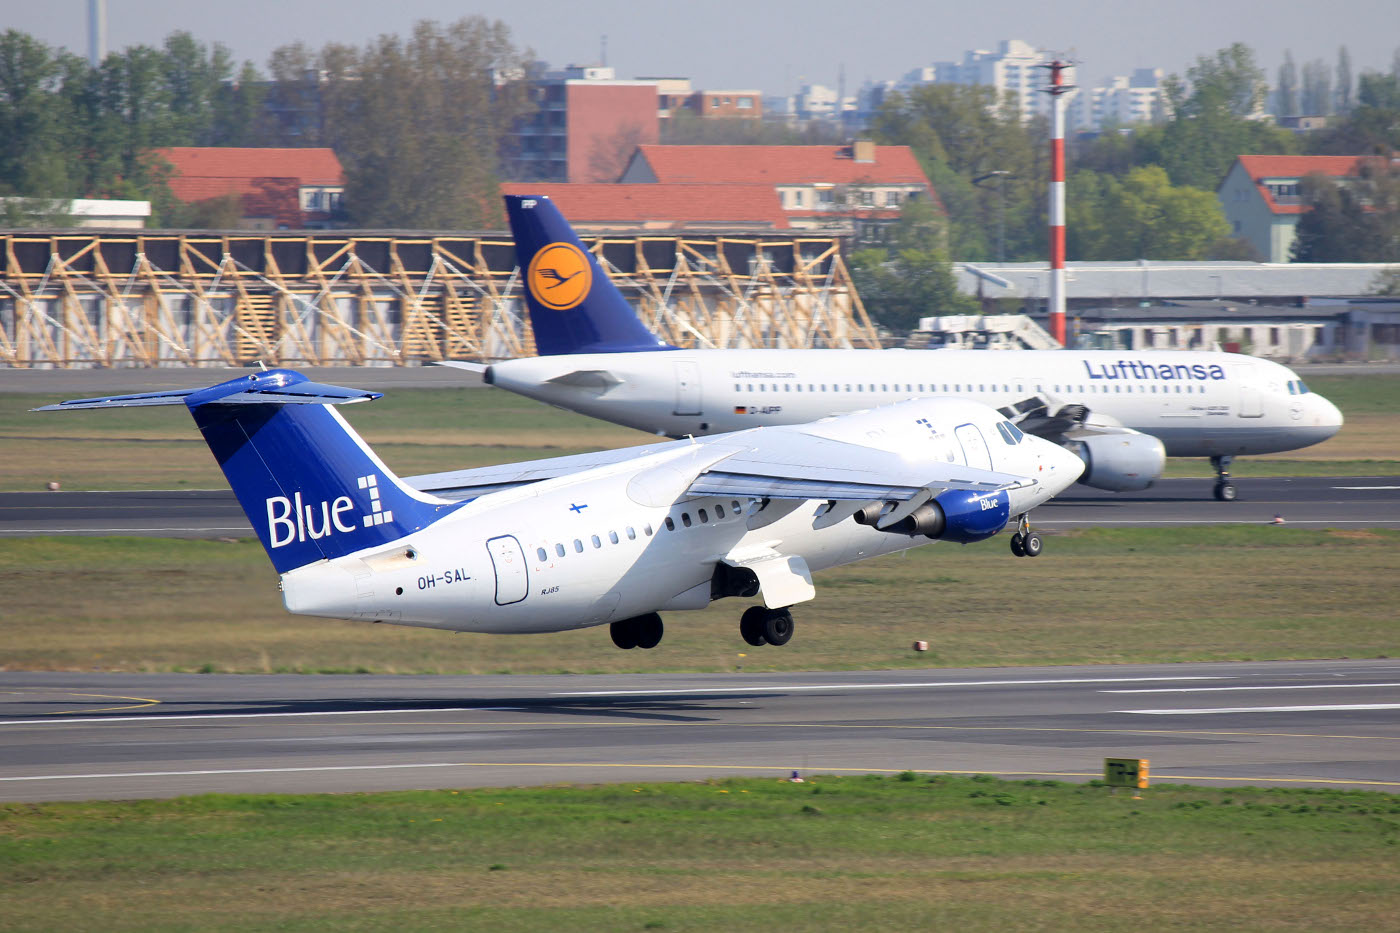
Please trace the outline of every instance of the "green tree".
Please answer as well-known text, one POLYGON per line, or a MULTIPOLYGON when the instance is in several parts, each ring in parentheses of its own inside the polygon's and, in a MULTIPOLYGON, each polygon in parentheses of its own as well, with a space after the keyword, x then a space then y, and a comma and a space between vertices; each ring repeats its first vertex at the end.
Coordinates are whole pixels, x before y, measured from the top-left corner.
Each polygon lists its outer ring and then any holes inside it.
POLYGON ((471 16, 445 26, 427 21, 417 23, 409 37, 382 36, 360 49, 328 44, 318 55, 314 72, 304 68, 305 51, 295 48, 274 59, 274 74, 300 67, 303 81, 316 79, 324 121, 322 144, 332 145, 345 168, 345 207, 355 224, 379 227, 468 228, 492 226, 501 221, 496 172, 501 141, 506 131, 531 108, 522 82, 509 77, 525 74, 526 55, 514 47, 505 24, 471 16))
POLYGON ((1200 56, 1184 80, 1173 74, 1163 85, 1171 117, 1163 126, 1148 128, 1140 132, 1141 162, 1160 165, 1166 170, 1173 184, 1214 191, 1239 154, 1294 153, 1297 145, 1291 134, 1256 118, 1267 90, 1262 71, 1255 63, 1252 50, 1238 42, 1210 58, 1200 56))
POLYGON ((1171 184, 1166 171, 1157 165, 1133 169, 1121 180, 1110 175, 1085 171, 1076 172, 1069 182, 1067 213, 1067 254, 1070 259, 1105 260, 1158 259, 1179 260, 1205 258, 1230 231, 1217 198, 1208 191, 1171 184))
POLYGON ((73 193, 71 138, 69 132, 69 115, 60 95, 66 77, 74 68, 74 60, 19 31, 7 30, 0 34, 0 193, 33 197, 71 197, 73 193))
POLYGON ((906 333, 917 328, 920 317, 933 315, 977 313, 976 300, 959 292, 943 242, 947 239, 946 222, 934 206, 926 202, 908 202, 902 210, 900 220, 891 228, 889 249, 873 248, 853 252, 847 261, 851 276, 867 310, 876 322, 895 332, 906 333))
POLYGON ((1310 175, 1303 179, 1300 192, 1305 209, 1298 223, 1291 257, 1297 262, 1400 262, 1400 174, 1387 158, 1379 157, 1363 162, 1357 179, 1339 182, 1321 174, 1310 175))
POLYGON ((1360 75, 1355 104, 1342 120, 1317 137, 1313 151, 1319 154, 1360 155, 1386 155, 1400 148, 1400 76, 1367 72, 1360 75))
POLYGON ((1009 260, 1043 257, 1046 247, 1045 194, 1048 184, 1047 129, 1042 119, 1023 125, 1013 97, 983 86, 928 84, 890 95, 870 123, 872 133, 879 143, 910 145, 948 211, 951 254, 967 260, 990 260, 996 255, 996 229, 1003 210, 1006 221, 1005 255, 1009 260), (971 179, 992 172, 1006 172, 1005 185, 974 186, 971 179))

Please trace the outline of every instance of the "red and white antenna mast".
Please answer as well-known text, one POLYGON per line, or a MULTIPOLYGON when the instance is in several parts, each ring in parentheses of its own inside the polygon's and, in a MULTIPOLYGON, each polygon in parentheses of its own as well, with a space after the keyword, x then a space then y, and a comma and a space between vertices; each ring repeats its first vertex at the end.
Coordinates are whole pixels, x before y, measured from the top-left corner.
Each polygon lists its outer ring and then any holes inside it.
POLYGON ((1065 73, 1074 63, 1057 56, 1049 62, 1039 66, 1050 70, 1051 83, 1041 90, 1051 96, 1051 154, 1049 196, 1049 315, 1050 333, 1063 347, 1066 342, 1065 309, 1065 157, 1064 144, 1065 122, 1065 103, 1062 97, 1075 87, 1065 83, 1065 73))

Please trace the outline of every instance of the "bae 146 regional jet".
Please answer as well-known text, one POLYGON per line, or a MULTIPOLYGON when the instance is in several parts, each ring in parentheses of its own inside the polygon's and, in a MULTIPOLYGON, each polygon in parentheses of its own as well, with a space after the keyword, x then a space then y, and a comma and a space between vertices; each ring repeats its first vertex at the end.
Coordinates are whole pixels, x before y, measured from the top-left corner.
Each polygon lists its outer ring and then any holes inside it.
POLYGON ((1215 498, 1232 501, 1237 495, 1228 470, 1234 456, 1295 450, 1331 438, 1342 426, 1341 412, 1281 364, 1240 354, 1179 351, 1062 351, 753 349, 682 350, 664 343, 648 330, 551 201, 545 197, 505 197, 539 357, 503 361, 490 365, 455 362, 443 364, 480 372, 491 385, 612 422, 673 437, 731 431, 750 426, 797 423, 921 396, 956 395, 996 407, 1021 429, 1071 450, 1084 461, 1083 484, 1114 491, 1145 490, 1161 475, 1165 456, 1209 457, 1217 473, 1215 498))
POLYGON ((1039 554, 1042 540, 1031 531, 1026 513, 1075 482, 1082 462, 1059 446, 1024 434, 999 413, 978 403, 954 398, 917 399, 807 425, 755 428, 706 438, 400 479, 391 472, 332 406, 379 398, 376 393, 313 383, 297 372, 271 369, 201 389, 74 400, 39 410, 100 409, 183 404, 192 415, 278 572, 285 607, 292 613, 477 632, 550 632, 607 624, 618 648, 654 647, 663 637, 662 611, 701 609, 717 598, 761 598, 741 615, 740 634, 749 645, 784 645, 793 633, 792 605, 814 598, 812 572, 940 540, 967 543, 987 539, 1016 521, 1012 550, 1025 557, 1039 554))

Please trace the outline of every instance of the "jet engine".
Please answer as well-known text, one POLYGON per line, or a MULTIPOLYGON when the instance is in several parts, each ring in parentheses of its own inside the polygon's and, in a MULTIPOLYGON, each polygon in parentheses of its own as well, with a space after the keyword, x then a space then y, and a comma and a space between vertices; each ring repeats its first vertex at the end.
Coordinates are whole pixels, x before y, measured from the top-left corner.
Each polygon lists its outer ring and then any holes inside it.
POLYGON ((1162 473, 1165 461, 1165 451, 1161 441, 1153 436, 1136 432, 1131 433, 1096 435, 1073 441, 1066 446, 1082 458, 1087 465, 1078 482, 1091 487, 1113 491, 1137 491, 1149 488, 1162 473))
MULTIPOLYGON (((907 517, 881 530, 891 533, 910 535, 922 534, 929 538, 969 543, 992 537, 1004 528, 1010 517, 1009 498, 1005 490, 986 493, 966 490, 945 492, 920 506, 907 517)), ((858 523, 876 527, 884 507, 861 508, 854 516, 858 523)))

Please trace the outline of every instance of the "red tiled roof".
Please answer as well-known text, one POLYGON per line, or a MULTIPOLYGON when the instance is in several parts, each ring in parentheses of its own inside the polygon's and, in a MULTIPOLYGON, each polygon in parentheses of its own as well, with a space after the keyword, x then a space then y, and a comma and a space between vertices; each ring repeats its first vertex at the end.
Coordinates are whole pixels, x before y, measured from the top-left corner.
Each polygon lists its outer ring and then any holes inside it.
POLYGON ((1300 179, 1310 174, 1318 173, 1334 178, 1354 178, 1359 176, 1362 166, 1373 157, 1343 156, 1251 155, 1240 155, 1237 160, 1253 183, 1270 211, 1275 214, 1302 214, 1305 208, 1302 203, 1278 203, 1265 182, 1268 179, 1300 179))
POLYGON ((343 183, 343 170, 333 150, 325 148, 174 147, 153 150, 155 154, 169 162, 173 167, 177 176, 187 178, 222 178, 285 177, 299 179, 303 185, 335 185, 343 183))
POLYGON ((308 217, 324 217, 320 214, 302 214, 298 188, 304 185, 343 185, 343 169, 330 148, 303 148, 176 147, 152 150, 154 155, 170 163, 173 168, 168 184, 175 197, 188 203, 234 194, 241 198, 244 217, 274 218, 280 224, 297 226, 308 217))
POLYGON ((699 224, 714 225, 731 224, 762 225, 783 230, 789 226, 776 191, 770 184, 653 184, 572 183, 508 183, 501 186, 502 193, 521 196, 538 195, 549 197, 571 222, 589 224, 615 223, 621 226, 656 226, 663 224, 677 228, 699 224))
POLYGON ((637 148, 660 183, 704 183, 713 184, 766 183, 771 185, 826 183, 839 184, 872 183, 931 185, 908 146, 876 146, 874 162, 858 162, 852 159, 850 146, 642 145, 637 148))

